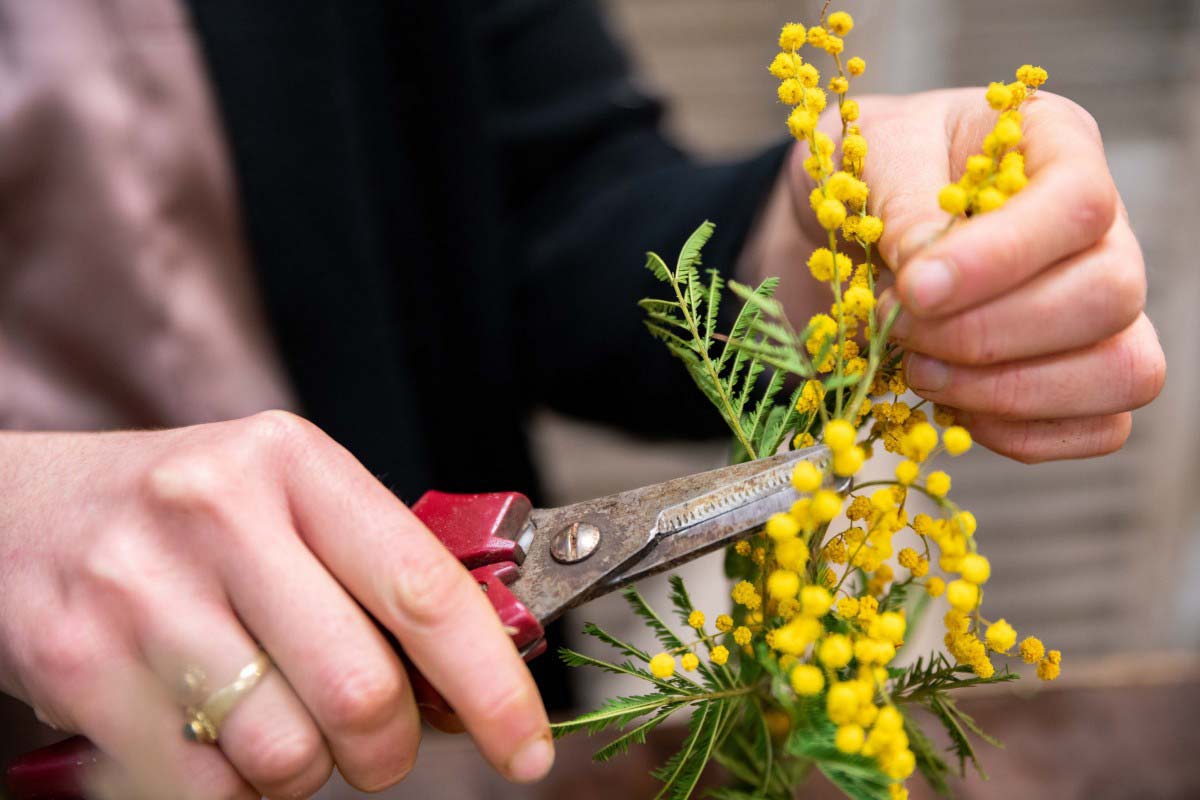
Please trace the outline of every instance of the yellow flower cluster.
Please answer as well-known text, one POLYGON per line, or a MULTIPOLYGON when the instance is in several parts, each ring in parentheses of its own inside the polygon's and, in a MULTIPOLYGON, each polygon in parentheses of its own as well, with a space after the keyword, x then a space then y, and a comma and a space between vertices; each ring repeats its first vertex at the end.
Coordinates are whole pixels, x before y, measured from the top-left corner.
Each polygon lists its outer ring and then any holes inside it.
MULTIPOLYGON (((809 201, 829 240, 806 261, 813 278, 829 286, 835 299, 829 313, 813 316, 800 338, 816 376, 799 386, 794 405, 806 420, 792 446, 813 445, 817 428, 831 455, 826 464, 800 462, 791 478, 799 497, 787 511, 773 516, 755 542, 738 542, 732 552, 751 563, 731 593, 736 612, 716 618, 717 633, 701 637, 711 648, 719 636, 726 643, 710 650, 710 661, 720 664, 728 657, 727 645, 749 653, 765 646, 799 697, 814 698, 836 726, 835 746, 842 752, 870 757, 893 782, 892 797, 907 797, 904 783, 916 767, 900 710, 889 693, 888 670, 909 626, 901 604, 906 587, 920 586, 933 597, 945 596, 951 610, 945 616, 947 652, 985 678, 995 673, 990 654, 1014 656, 1037 666, 1038 676, 1049 681, 1059 674, 1062 655, 1029 636, 1017 646, 1017 631, 1003 618, 990 623, 981 615, 981 600, 992 568, 976 546, 976 517, 950 500, 952 478, 929 465, 939 455, 961 456, 973 445, 969 431, 955 424, 953 409, 907 404, 903 368, 885 339, 892 320, 876 319, 874 248, 885 224, 868 210, 870 191, 862 176, 868 145, 856 123, 862 111, 847 95, 853 78, 863 74, 867 64, 858 56, 843 63, 844 39, 855 24, 849 14, 837 11, 812 28, 791 22, 783 27, 770 72, 779 80, 778 99, 790 108, 787 127, 807 152, 803 167, 814 183, 809 201), (878 445, 902 457, 893 479, 863 482, 846 498, 827 488, 837 479, 856 476, 878 445), (818 120, 830 101, 835 96, 840 122, 840 162, 834 138, 818 129, 818 120), (821 72, 801 52, 822 51, 833 59, 837 73, 821 89, 821 72), (910 518, 906 503, 914 492, 928 497, 938 509, 937 518, 922 513, 910 518), (921 546, 896 549, 895 536, 906 529, 916 533, 921 546), (830 528, 843 514, 850 524, 835 534, 830 528)), ((1018 71, 1015 84, 989 86, 986 99, 1001 115, 980 156, 972 157, 962 181, 942 191, 941 203, 951 213, 971 215, 993 209, 1024 185, 1019 107, 1046 79, 1044 70, 1027 66, 1018 71)), ((670 676, 675 668, 674 654, 662 653, 650 665, 656 677, 670 676)), ((703 615, 696 611, 687 621, 703 633, 703 615)))
MULTIPOLYGON (((718 615, 715 621, 717 634, 705 634, 706 615, 700 609, 692 609, 687 618, 688 627, 694 628, 700 636, 699 639, 676 650, 658 653, 651 658, 648 665, 650 673, 658 679, 669 679, 675 674, 677 654, 679 658, 679 666, 686 672, 696 671, 700 665, 700 658, 695 651, 696 646, 707 645, 709 661, 714 665, 721 666, 727 663, 729 656, 729 648, 715 643, 718 637, 733 630, 733 619, 727 614, 718 615)), ((734 633, 734 638, 741 644, 749 644, 751 633, 744 628, 738 628, 734 633), (745 629, 745 635, 737 633, 745 629)))
POLYGON ((945 185, 938 194, 938 201, 941 208, 955 217, 989 212, 1002 206, 1008 198, 1020 191, 1027 183, 1023 155, 1015 150, 1023 138, 1021 105, 1049 78, 1045 69, 1025 64, 1016 71, 1016 81, 1009 83, 990 83, 984 98, 992 108, 1000 112, 996 125, 983 141, 982 153, 968 157, 963 175, 958 182, 945 185))

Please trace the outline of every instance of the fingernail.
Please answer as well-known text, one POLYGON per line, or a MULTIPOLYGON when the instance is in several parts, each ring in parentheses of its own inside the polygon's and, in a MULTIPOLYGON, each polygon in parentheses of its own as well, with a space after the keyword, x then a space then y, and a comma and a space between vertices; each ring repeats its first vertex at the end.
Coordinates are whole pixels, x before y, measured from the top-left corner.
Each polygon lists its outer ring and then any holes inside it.
POLYGON ((950 378, 950 367, 942 361, 919 354, 910 354, 905 369, 905 374, 907 382, 911 388, 917 391, 926 391, 935 392, 940 391, 948 385, 950 378))
MULTIPOLYGON (((907 338, 912 329, 912 317, 901 310, 893 323, 889 333, 892 338, 902 340, 907 338)), ((885 322, 898 302, 894 290, 888 289, 878 299, 878 314, 877 318, 881 325, 885 322)))
POLYGON ((951 297, 955 287, 956 277, 954 269, 948 262, 941 260, 924 260, 914 262, 905 268, 905 272, 909 299, 918 312, 933 312, 951 297))
POLYGON ((520 748, 510 762, 508 772, 511 779, 516 782, 523 783, 530 783, 541 779, 548 773, 554 761, 554 747, 547 736, 541 736, 528 742, 520 748))

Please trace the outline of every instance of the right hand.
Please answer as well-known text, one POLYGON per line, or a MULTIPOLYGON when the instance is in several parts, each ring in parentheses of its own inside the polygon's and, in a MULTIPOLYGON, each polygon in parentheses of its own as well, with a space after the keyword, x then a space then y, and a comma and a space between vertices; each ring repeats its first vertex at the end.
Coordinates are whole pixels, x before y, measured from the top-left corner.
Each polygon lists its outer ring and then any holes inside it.
POLYGON ((554 757, 547 720, 534 682, 490 605, 467 571, 413 515, 351 455, 311 424, 284 412, 268 412, 242 420, 157 432, 0 435, 0 688, 32 705, 43 722, 88 736, 107 756, 92 781, 102 797, 197 798, 308 797, 326 782, 334 764, 353 787, 372 792, 399 782, 413 766, 421 721, 404 667, 364 609, 399 639, 407 656, 452 706, 486 758, 505 776, 518 782, 539 779, 554 757), (262 646, 276 665, 224 721, 218 747, 185 741, 179 684, 189 665, 203 668, 214 688, 228 683, 262 646))

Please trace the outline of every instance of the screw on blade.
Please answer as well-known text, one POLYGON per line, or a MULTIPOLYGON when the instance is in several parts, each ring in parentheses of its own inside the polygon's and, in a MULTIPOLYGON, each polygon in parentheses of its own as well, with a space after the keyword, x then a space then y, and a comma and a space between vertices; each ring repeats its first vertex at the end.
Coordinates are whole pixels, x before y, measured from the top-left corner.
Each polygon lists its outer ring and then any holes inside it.
POLYGON ((594 552, 600 542, 600 531, 596 526, 586 523, 575 522, 557 533, 551 543, 551 555, 558 561, 562 563, 574 563, 584 560, 594 552))

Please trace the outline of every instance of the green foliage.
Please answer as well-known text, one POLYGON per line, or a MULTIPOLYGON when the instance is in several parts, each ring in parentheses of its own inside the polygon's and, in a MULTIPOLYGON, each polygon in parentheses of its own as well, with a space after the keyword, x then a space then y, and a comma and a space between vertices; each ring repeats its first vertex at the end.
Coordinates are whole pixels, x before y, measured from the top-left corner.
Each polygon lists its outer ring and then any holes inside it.
MULTIPOLYGON (((965 775, 966 762, 970 761, 980 775, 986 777, 968 733, 996 747, 1003 747, 1002 743, 982 731, 970 716, 958 708, 950 692, 971 686, 1016 681, 1019 676, 1004 669, 987 678, 978 677, 967 665, 954 665, 942 654, 936 653, 926 658, 922 657, 904 670, 890 670, 893 678, 892 697, 899 706, 916 704, 924 707, 941 722, 951 741, 950 751, 958 761, 957 774, 965 775)), ((906 714, 906 730, 917 730, 919 737, 909 733, 910 744, 917 759, 918 769, 938 792, 948 792, 945 777, 949 767, 932 749, 932 745, 906 714)))
MULTIPOLYGON (((888 800, 891 781, 874 758, 840 752, 834 743, 837 729, 826 713, 826 695, 797 697, 775 653, 759 637, 753 651, 744 652, 729 639, 730 662, 719 666, 704 658, 693 673, 656 677, 649 669, 652 654, 589 623, 583 631, 616 651, 623 660, 609 661, 565 648, 560 653, 567 665, 592 667, 643 682, 648 692, 613 698, 595 710, 553 727, 556 737, 576 732, 614 735, 593 756, 601 762, 622 754, 680 711, 688 713, 688 732, 682 747, 653 773, 663 784, 655 800, 688 800, 693 794, 708 763, 718 762, 731 784, 709 793, 719 800, 790 800, 810 772, 817 771, 854 800, 888 800)), ((816 433, 827 417, 852 415, 865 397, 875 372, 899 357, 886 338, 897 308, 880 327, 872 320, 867 372, 824 377, 826 405, 803 415, 796 410, 801 388, 786 393, 789 378, 812 379, 817 374, 812 365, 826 361, 833 343, 827 340, 810 359, 808 330, 795 332, 774 295, 778 281, 770 278, 755 288, 724 280, 714 269, 700 273, 702 250, 714 232, 707 221, 689 237, 673 267, 653 252, 647 255, 646 268, 670 288, 673 298, 641 300, 647 328, 681 360, 697 386, 722 415, 736 442, 734 461, 770 456, 798 432, 816 433), (719 333, 724 293, 729 292, 741 303, 726 334, 719 333)), ((960 775, 968 761, 979 767, 972 737, 997 745, 955 703, 950 692, 969 686, 1015 680, 1006 670, 986 679, 936 653, 905 668, 888 668, 890 685, 878 693, 902 711, 909 744, 917 767, 937 792, 947 792, 950 766, 907 712, 917 705, 926 709, 946 728, 960 775)), ((695 607, 681 578, 671 576, 670 600, 681 628, 673 628, 634 588, 624 589, 624 597, 664 651, 674 658, 688 652, 712 651, 719 639, 691 629, 687 620, 695 607)), ((910 581, 893 583, 878 610, 907 609, 911 632, 929 596, 910 581)), ((758 583, 763 573, 749 558, 730 556, 726 565, 732 575, 758 583)), ((851 622, 826 621, 826 630, 848 633, 851 622)), ((868 576, 852 569, 849 578, 861 585, 868 576)), ((745 621, 746 610, 734 610, 735 619, 745 621)), ((810 576, 818 581, 827 566, 810 576)), ((838 680, 854 678, 847 669, 838 680)))
MULTIPOLYGON (((633 662, 649 662, 650 654, 589 622, 584 631, 628 657, 625 662, 611 662, 564 648, 559 654, 570 666, 592 666, 611 673, 641 679, 653 689, 653 693, 612 698, 599 708, 568 721, 552 725, 554 736, 559 737, 578 732, 594 735, 606 731, 616 731, 620 734, 593 754, 594 760, 605 761, 625 752, 633 745, 645 742, 647 734, 678 711, 690 709, 689 734, 680 750, 653 773, 664 784, 657 797, 681 800, 691 797, 703 771, 742 714, 755 688, 753 684, 738 684, 724 668, 705 665, 699 671, 701 683, 680 675, 660 679, 633 662)), ((677 653, 691 648, 635 590, 625 590, 624 595, 632 610, 643 619, 663 647, 677 653)), ((672 602, 685 621, 693 607, 682 580, 672 576, 672 602)))
POLYGON ((725 281, 716 270, 708 270, 704 278, 698 268, 703 248, 715 230, 711 222, 705 222, 691 235, 680 252, 674 271, 656 254, 648 253, 646 267, 673 290, 675 300, 647 299, 641 301, 646 326, 683 363, 696 385, 719 411, 732 432, 742 458, 753 459, 774 453, 805 420, 795 409, 798 393, 779 403, 788 374, 811 378, 814 370, 801 356, 803 340, 786 323, 781 305, 773 297, 779 279, 767 279, 754 289, 731 281, 727 287, 744 302, 728 334, 720 334, 717 329, 725 281))

